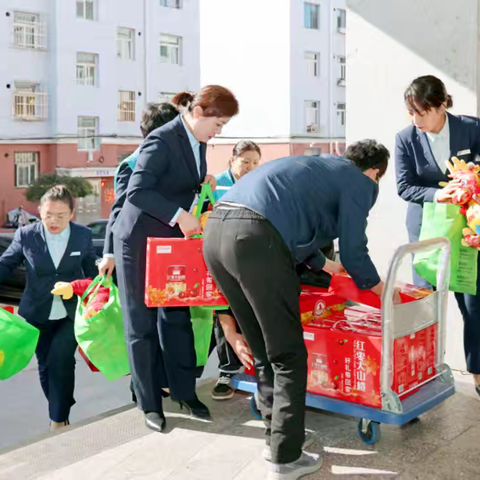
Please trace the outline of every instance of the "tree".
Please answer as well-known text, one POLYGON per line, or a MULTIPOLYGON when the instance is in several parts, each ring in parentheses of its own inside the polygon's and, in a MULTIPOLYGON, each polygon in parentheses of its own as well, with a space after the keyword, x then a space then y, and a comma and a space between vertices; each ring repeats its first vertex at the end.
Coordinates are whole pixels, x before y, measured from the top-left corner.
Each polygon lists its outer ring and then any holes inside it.
POLYGON ((56 185, 65 185, 71 193, 74 198, 80 198, 93 194, 93 188, 89 181, 81 177, 71 177, 54 173, 52 174, 46 174, 42 175, 26 190, 25 195, 27 200, 33 202, 39 201, 45 192, 50 188, 56 185))

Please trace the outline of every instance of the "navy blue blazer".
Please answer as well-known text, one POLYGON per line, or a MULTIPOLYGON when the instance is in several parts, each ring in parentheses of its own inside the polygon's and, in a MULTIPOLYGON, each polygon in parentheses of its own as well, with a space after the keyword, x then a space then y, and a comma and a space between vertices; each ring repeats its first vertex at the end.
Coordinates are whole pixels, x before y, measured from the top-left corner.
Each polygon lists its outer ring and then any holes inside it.
MULTIPOLYGON (((407 226, 410 242, 418 241, 421 228, 424 202, 433 202, 436 191, 440 188, 439 182, 448 181, 447 170, 440 169, 433 155, 426 133, 419 131, 413 124, 396 134, 395 160, 397 187, 398 193, 402 199, 409 202, 407 214, 407 226)), ((455 116, 448 113, 450 136, 450 157, 456 156, 468 162, 479 163, 478 155, 480 155, 480 118, 465 116, 455 116)))
POLYGON ((113 245, 113 228, 127 197, 127 189, 130 178, 133 172, 129 164, 125 162, 121 164, 118 170, 115 194, 115 201, 110 213, 109 220, 107 224, 103 254, 114 254, 113 245))
POLYGON ((250 172, 239 180, 222 197, 219 203, 230 202, 245 206, 258 213, 268 220, 277 230, 292 253, 297 263, 305 262, 315 270, 321 270, 325 263, 325 257, 319 249, 328 245, 338 237, 342 264, 360 289, 368 289, 378 284, 380 279, 368 253, 366 231, 368 215, 378 196, 378 185, 363 173, 350 160, 329 155, 318 156, 288 157, 269 162, 250 172))
POLYGON ((198 192, 207 172, 206 157, 206 144, 201 143, 200 150, 201 163, 199 176, 195 159, 188 137, 179 114, 177 118, 150 133, 143 143, 135 169, 128 184, 127 197, 113 227, 114 236, 131 245, 146 241, 146 237, 182 237, 183 235, 177 224, 172 228, 169 224, 180 207, 188 212, 198 192))
MULTIPOLYGON (((0 258, 0 282, 11 274, 13 270, 24 262, 26 269, 26 286, 19 307, 19 315, 35 326, 40 328, 48 321, 52 305, 53 297, 51 293, 55 283, 60 281, 67 282, 88 277, 94 277, 99 274, 96 265, 96 255, 92 240, 91 229, 75 223, 70 223, 71 232, 65 253, 57 269, 49 253, 42 223, 39 222, 17 230, 10 246, 0 258)), ((77 303, 76 295, 71 299, 63 302, 70 318, 74 320, 77 303)))

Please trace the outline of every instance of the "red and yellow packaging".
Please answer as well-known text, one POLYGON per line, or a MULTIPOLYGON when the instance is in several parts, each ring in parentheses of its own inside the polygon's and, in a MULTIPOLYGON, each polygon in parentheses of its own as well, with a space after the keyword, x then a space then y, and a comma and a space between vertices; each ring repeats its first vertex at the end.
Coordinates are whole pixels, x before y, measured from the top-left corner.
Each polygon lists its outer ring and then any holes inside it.
POLYGON ((145 292, 145 302, 148 307, 193 306, 214 306, 227 305, 227 301, 218 289, 208 270, 203 257, 202 246, 203 242, 202 238, 186 239, 180 238, 148 238, 147 245, 146 279, 145 292))

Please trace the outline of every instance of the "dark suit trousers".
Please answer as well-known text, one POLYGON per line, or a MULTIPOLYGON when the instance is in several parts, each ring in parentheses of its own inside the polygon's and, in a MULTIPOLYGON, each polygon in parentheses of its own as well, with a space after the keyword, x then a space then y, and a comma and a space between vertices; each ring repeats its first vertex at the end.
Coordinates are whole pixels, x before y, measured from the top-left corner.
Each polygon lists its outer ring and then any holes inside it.
POLYGON ((206 262, 217 284, 226 297, 238 323, 253 353, 258 387, 258 402, 266 427, 266 441, 271 447, 273 463, 289 463, 300 458, 304 435, 305 400, 307 376, 307 355, 300 318, 299 299, 300 288, 293 257, 280 236, 270 223, 255 213, 246 209, 226 210, 216 208, 212 214, 207 225, 204 237, 204 254, 206 262))
POLYGON ((162 411, 162 400, 161 389, 168 386, 176 400, 191 400, 195 395, 195 372, 196 360, 189 308, 148 308, 144 302, 146 244, 133 247, 114 236, 114 250, 119 288, 133 387, 139 408, 144 411, 162 411))
POLYGON ((41 326, 39 339, 36 350, 41 386, 49 404, 49 411, 50 419, 56 422, 64 422, 68 420, 71 407, 75 404, 74 395, 75 371, 75 354, 77 343, 74 334, 73 321, 69 317, 59 320, 50 320, 41 326))

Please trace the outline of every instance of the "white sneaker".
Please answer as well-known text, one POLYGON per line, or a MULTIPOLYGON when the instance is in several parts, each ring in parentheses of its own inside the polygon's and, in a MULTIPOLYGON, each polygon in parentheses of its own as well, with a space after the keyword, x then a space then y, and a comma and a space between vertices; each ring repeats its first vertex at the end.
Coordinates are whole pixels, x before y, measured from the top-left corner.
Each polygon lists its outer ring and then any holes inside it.
POLYGON ((298 460, 287 464, 270 464, 270 471, 267 480, 296 480, 306 475, 316 472, 321 468, 323 461, 323 457, 317 454, 302 452, 302 454, 298 460))
MULTIPOLYGON (((311 432, 305 431, 305 438, 304 442, 302 446, 302 450, 306 449, 307 448, 313 443, 314 439, 313 433, 311 432)), ((262 455, 265 460, 269 462, 271 462, 271 450, 270 446, 266 445, 263 450, 262 455)))

